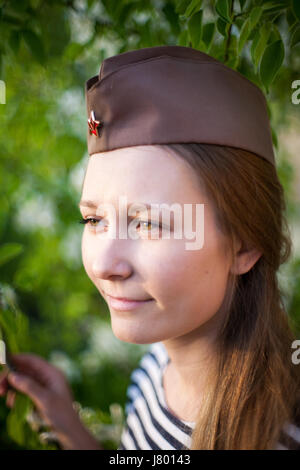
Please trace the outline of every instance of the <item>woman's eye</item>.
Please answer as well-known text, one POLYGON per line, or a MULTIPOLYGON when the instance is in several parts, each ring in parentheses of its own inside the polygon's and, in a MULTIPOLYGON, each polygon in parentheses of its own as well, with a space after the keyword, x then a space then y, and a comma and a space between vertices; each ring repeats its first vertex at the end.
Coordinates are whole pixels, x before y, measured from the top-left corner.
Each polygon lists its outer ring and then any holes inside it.
MULTIPOLYGON (((163 228, 161 223, 149 222, 151 221, 143 220, 139 220, 136 229, 140 226, 142 232, 151 233, 155 230, 162 230, 163 228)), ((90 226, 91 228, 95 228, 99 229, 100 225, 103 225, 105 219, 97 219, 90 217, 92 218, 83 218, 79 220, 79 224, 80 223, 90 226)))
MULTIPOLYGON (((151 231, 153 227, 153 229, 162 229, 162 228, 161 224, 153 222, 145 221, 141 220, 138 225, 142 225, 142 227, 146 229, 150 227, 151 231)), ((150 230, 145 230, 148 231, 150 230)))
POLYGON ((150 222, 146 221, 141 221, 140 220, 139 225, 143 225, 144 229, 145 228, 148 226, 148 227, 154 225, 150 222), (146 224, 144 225, 142 224, 146 224))
POLYGON ((88 223, 92 226, 95 226, 99 221, 95 219, 88 219, 88 223))
POLYGON ((96 227, 99 222, 102 222, 103 219, 97 220, 99 219, 91 218, 83 218, 79 220, 79 223, 86 224, 92 227, 96 227))

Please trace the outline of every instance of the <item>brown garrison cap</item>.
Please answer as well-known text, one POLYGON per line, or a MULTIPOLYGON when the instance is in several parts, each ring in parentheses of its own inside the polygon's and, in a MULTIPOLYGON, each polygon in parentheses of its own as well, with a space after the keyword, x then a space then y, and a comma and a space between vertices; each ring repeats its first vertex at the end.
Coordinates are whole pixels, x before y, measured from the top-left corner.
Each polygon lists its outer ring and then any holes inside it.
POLYGON ((177 143, 205 143, 231 146, 251 151, 275 164, 271 132, 265 96, 259 88, 245 77, 214 58, 193 48, 181 46, 156 46, 126 52, 107 58, 102 62, 99 74, 86 81, 85 92, 88 119, 87 138, 89 155, 124 147, 143 145, 177 143))

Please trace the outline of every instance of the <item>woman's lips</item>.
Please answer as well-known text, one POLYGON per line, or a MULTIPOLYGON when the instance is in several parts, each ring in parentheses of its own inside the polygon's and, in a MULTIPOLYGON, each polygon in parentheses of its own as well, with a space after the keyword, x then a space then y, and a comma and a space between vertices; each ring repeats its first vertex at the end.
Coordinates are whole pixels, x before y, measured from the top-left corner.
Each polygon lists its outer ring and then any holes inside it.
POLYGON ((127 311, 135 309, 144 305, 155 299, 150 299, 142 301, 134 300, 130 300, 120 299, 112 297, 107 294, 106 295, 109 304, 113 309, 121 311, 127 311))

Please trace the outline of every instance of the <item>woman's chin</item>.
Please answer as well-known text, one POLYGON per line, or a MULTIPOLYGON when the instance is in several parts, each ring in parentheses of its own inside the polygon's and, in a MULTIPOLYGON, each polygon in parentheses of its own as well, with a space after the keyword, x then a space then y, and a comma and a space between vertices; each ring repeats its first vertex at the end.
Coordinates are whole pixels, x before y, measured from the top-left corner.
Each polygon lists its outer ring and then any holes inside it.
POLYGON ((119 320, 113 320, 112 318, 111 323, 112 331, 115 337, 122 341, 127 343, 138 344, 149 344, 157 341, 156 339, 146 331, 144 331, 148 329, 142 328, 144 330, 136 329, 131 325, 121 325, 119 320))

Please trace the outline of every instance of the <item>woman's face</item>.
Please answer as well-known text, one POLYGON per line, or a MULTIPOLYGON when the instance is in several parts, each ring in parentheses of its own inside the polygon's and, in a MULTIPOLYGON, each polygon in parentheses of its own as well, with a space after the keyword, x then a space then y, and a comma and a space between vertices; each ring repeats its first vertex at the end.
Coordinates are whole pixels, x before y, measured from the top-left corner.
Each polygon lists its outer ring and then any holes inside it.
MULTIPOLYGON (((122 341, 140 344, 147 344, 191 334, 195 335, 207 326, 218 311, 224 298, 230 266, 225 247, 225 241, 215 224, 212 208, 202 192, 195 173, 181 158, 158 146, 147 146, 122 148, 92 155, 89 160, 82 192, 82 201, 92 201, 96 208, 80 205, 83 218, 92 218, 97 220, 85 226, 82 241, 82 254, 84 267, 89 277, 108 303, 113 333, 122 341), (118 212, 120 196, 126 196, 128 204, 137 203, 180 204, 183 214, 184 204, 193 204, 193 230, 196 226, 196 212, 194 208, 196 204, 204 204, 204 243, 201 249, 195 250, 186 249, 187 240, 184 236, 180 239, 174 239, 171 222, 170 238, 151 238, 150 232, 151 226, 144 223, 135 229, 140 236, 136 239, 129 237, 122 239, 118 236, 118 212), (142 303, 132 310, 120 311, 110 305, 106 294, 116 297, 123 297, 140 300, 153 299, 142 303), (116 211, 116 238, 109 237, 108 228, 115 221, 110 215, 106 216, 104 226, 97 222, 102 217, 97 214, 97 207, 104 203, 111 203, 116 211)), ((146 214, 137 215, 139 220, 147 220, 146 214)), ((160 222, 158 217, 151 219, 150 211, 148 221, 160 222)), ((131 220, 128 216, 128 226, 131 220)))

